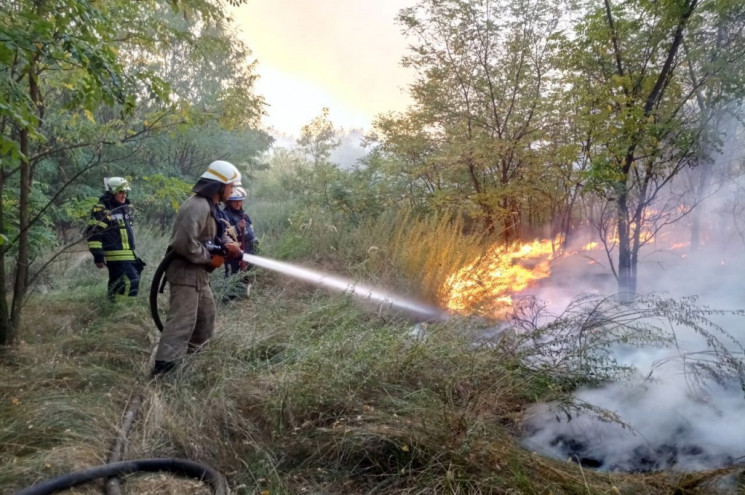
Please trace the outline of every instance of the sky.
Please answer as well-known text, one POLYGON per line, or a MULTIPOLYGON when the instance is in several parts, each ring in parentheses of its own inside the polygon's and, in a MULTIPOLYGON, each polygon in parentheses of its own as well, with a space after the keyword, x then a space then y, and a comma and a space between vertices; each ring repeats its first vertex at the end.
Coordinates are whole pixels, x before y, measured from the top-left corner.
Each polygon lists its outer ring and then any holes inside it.
POLYGON ((234 9, 232 15, 239 29, 239 36, 250 48, 258 62, 257 72, 260 78, 256 85, 256 92, 264 97, 269 105, 264 122, 264 128, 273 128, 283 134, 297 136, 301 127, 320 115, 324 106, 330 109, 329 118, 338 129, 368 129, 375 115, 389 111, 403 111, 410 101, 405 89, 414 77, 400 62, 408 44, 394 18, 400 9, 412 5, 408 0, 377 0, 373 2, 361 0, 249 0, 246 4, 234 9))

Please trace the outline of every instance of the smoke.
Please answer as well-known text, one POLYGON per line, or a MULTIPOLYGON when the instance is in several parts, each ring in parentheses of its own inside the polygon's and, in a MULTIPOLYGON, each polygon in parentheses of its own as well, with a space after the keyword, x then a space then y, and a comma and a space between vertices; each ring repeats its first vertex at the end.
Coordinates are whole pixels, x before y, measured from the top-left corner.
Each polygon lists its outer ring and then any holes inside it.
MULTIPOLYGON (((643 471, 670 469, 686 471, 717 467, 745 460, 745 392, 736 376, 718 372, 717 363, 720 358, 704 336, 687 326, 673 324, 666 328, 676 338, 673 345, 653 348, 616 344, 612 348, 613 357, 620 366, 632 366, 638 371, 628 379, 602 387, 579 389, 574 395, 578 407, 570 409, 554 404, 540 404, 528 411, 524 423, 524 447, 550 456, 565 459, 570 458, 586 466, 608 470, 643 471)), ((719 256, 701 253, 693 258, 658 254, 640 263, 640 287, 650 292, 665 292, 667 297, 676 298, 698 295, 698 307, 727 310, 742 308, 745 304, 741 296, 744 256, 732 257, 723 265, 719 256)), ((609 295, 614 280, 598 275, 597 265, 587 265, 583 259, 566 261, 552 273, 551 280, 563 280, 563 284, 546 283, 532 293, 555 310, 566 306, 577 291, 609 295), (583 272, 587 278, 581 282, 583 272)), ((745 321, 736 313, 711 313, 710 318, 724 333, 714 327, 711 333, 733 356, 742 359, 742 346, 745 342, 745 321)))
MULTIPOLYGON (((523 447, 552 457, 566 459, 600 470, 643 472, 666 469, 680 471, 701 470, 745 462, 745 391, 736 374, 717 373, 716 366, 718 359, 706 338, 687 325, 671 322, 667 329, 676 338, 672 346, 650 348, 616 344, 612 350, 618 363, 633 366, 637 372, 627 379, 600 387, 579 389, 573 395, 575 405, 539 404, 527 411, 524 420, 523 447)), ((641 250, 638 271, 638 293, 658 293, 670 298, 697 297, 697 307, 726 310, 722 314, 711 313, 711 320, 725 332, 713 332, 721 344, 742 362, 745 342, 745 320, 736 310, 745 309, 742 286, 745 275, 745 229, 741 228, 743 208, 743 181, 724 174, 711 181, 706 200, 701 205, 701 246, 693 250, 687 245, 696 217, 688 216, 666 230, 660 241, 652 243, 641 250)), ((550 277, 526 294, 544 301, 556 315, 579 293, 611 294, 617 289, 604 253, 595 251, 557 259, 552 264, 550 277)), ((735 158, 729 157, 721 170, 730 171, 742 165, 741 150, 735 158)))

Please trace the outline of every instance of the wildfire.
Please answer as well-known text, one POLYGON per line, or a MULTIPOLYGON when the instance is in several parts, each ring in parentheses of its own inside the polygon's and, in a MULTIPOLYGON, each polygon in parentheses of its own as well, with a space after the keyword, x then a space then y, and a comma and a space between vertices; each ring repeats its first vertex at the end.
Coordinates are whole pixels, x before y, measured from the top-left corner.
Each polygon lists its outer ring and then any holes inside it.
POLYGON ((442 304, 450 310, 457 313, 471 312, 478 307, 489 306, 482 309, 494 316, 501 314, 512 304, 512 294, 522 291, 536 281, 550 276, 550 262, 554 256, 554 242, 550 240, 537 240, 531 243, 507 247, 494 245, 490 248, 485 255, 473 261, 448 277, 440 291, 442 304))
MULTIPOLYGON (((601 250, 601 245, 598 241, 587 242, 576 250, 558 251, 558 240, 544 240, 510 246, 492 245, 484 255, 472 261, 449 276, 439 290, 440 305, 455 313, 466 314, 481 314, 497 318, 505 315, 511 308, 514 296, 542 279, 551 277, 551 262, 558 256, 569 257, 583 253, 589 253, 601 250)), ((647 239, 654 239, 657 244, 666 243, 669 250, 680 250, 691 245, 687 242, 674 242, 662 240, 665 236, 654 238, 650 234, 646 234, 647 239)), ((597 260, 588 256, 587 264, 598 264, 597 260)))

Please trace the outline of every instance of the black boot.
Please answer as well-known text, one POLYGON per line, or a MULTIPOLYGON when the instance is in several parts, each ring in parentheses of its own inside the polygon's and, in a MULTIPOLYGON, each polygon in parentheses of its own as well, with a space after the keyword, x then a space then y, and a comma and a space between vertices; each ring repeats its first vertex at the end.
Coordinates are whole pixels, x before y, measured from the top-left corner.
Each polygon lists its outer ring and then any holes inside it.
POLYGON ((175 363, 168 361, 160 361, 156 360, 150 377, 156 377, 156 376, 170 371, 175 368, 175 363))

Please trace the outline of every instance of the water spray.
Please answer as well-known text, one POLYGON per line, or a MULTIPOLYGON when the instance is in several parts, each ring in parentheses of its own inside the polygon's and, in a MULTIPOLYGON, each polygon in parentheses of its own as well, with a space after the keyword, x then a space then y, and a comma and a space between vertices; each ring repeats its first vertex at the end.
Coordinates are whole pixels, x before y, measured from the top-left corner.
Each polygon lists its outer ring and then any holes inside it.
POLYGON ((405 299, 384 291, 367 287, 351 280, 301 267, 288 263, 251 254, 243 254, 243 260, 254 265, 258 266, 315 284, 337 290, 354 295, 362 299, 376 302, 405 310, 421 318, 431 321, 441 321, 447 319, 448 315, 440 309, 411 300, 405 299))
MULTIPOLYGON (((245 262, 315 284, 348 293, 364 300, 377 302, 383 306, 394 307, 405 311, 421 320, 430 322, 447 320, 449 315, 438 308, 400 297, 380 289, 374 289, 357 283, 351 280, 302 267, 285 262, 251 254, 244 254, 242 258, 245 262)), ((163 326, 158 309, 157 293, 163 293, 166 281, 164 276, 166 269, 175 255, 174 251, 169 251, 156 269, 150 289, 150 308, 152 316, 157 328, 162 332, 163 326)))

